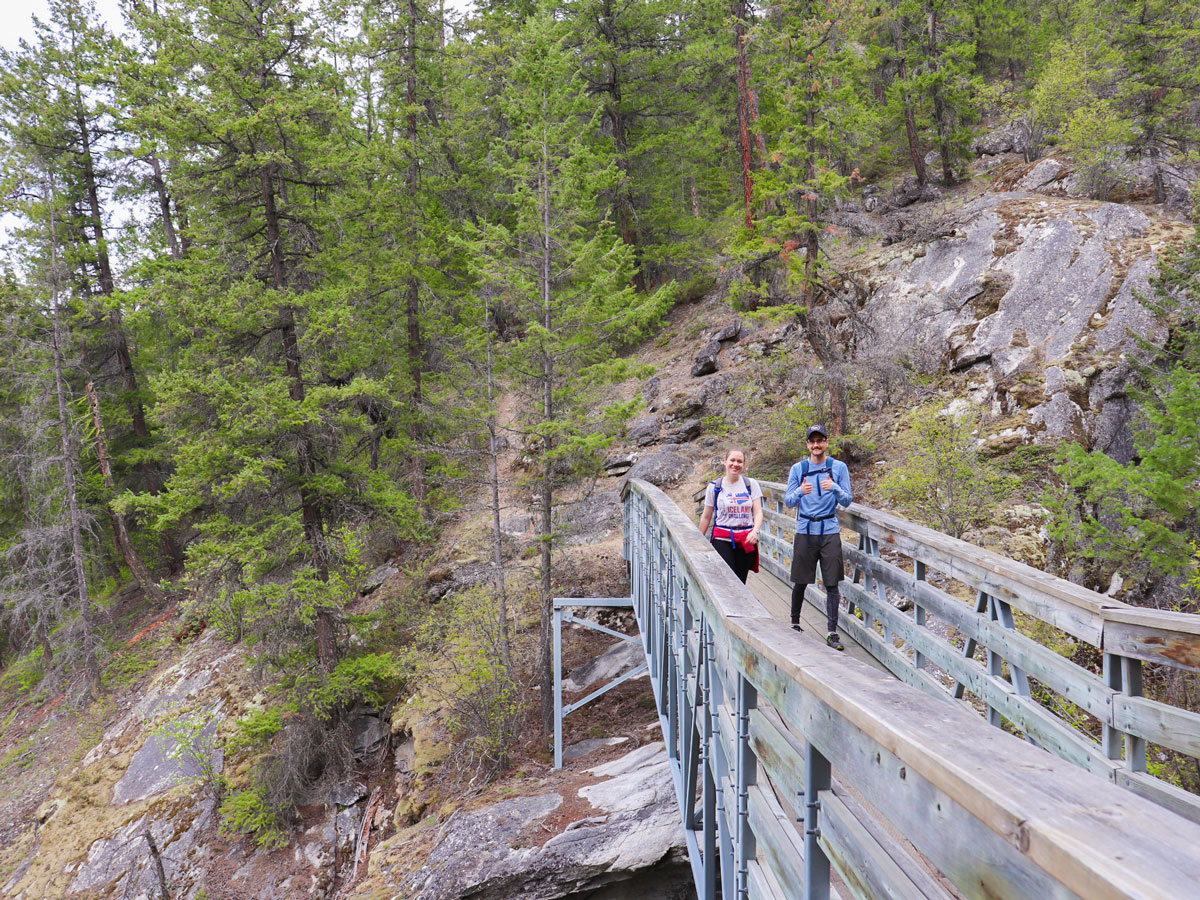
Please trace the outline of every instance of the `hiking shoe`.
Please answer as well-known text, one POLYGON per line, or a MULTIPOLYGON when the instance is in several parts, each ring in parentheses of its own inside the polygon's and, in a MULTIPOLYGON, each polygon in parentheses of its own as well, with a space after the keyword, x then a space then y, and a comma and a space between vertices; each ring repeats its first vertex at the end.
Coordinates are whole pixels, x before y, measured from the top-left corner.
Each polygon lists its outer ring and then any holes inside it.
POLYGON ((791 623, 791 629, 797 632, 802 632, 801 626, 797 623, 791 623))
POLYGON ((842 651, 846 650, 837 633, 829 633, 826 638, 826 642, 828 646, 838 651, 842 651))

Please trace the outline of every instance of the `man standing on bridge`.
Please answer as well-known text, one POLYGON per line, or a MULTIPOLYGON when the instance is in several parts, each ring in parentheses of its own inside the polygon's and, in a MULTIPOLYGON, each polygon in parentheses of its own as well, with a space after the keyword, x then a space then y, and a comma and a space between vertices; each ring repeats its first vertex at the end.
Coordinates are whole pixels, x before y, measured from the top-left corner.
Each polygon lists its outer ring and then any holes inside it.
POLYGON ((838 634, 838 617, 840 600, 839 583, 843 577, 844 569, 837 506, 850 506, 852 499, 848 468, 844 463, 828 456, 828 437, 823 426, 815 425, 807 429, 806 440, 809 457, 794 464, 790 470, 784 501, 786 506, 797 508, 796 532, 793 543, 791 613, 792 627, 799 632, 799 618, 806 586, 814 581, 818 560, 826 593, 827 644, 837 650, 845 650, 838 634))

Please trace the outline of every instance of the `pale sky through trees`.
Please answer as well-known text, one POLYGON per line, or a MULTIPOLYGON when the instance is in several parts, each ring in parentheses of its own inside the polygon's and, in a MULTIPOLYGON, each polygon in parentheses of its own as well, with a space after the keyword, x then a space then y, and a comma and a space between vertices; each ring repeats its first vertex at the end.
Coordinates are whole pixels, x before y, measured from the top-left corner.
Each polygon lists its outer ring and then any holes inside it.
MULTIPOLYGON (((49 20, 49 12, 46 0, 4 0, 3 26, 0 30, 0 43, 7 49, 16 49, 20 39, 32 40, 34 32, 31 19, 35 15, 44 21, 49 20)), ((98 13, 111 30, 118 31, 123 21, 119 0, 94 0, 98 13)))
MULTIPOLYGON (((44 21, 50 17, 46 0, 4 0, 4 10, 0 18, 0 45, 7 49, 16 49, 20 39, 30 40, 34 34, 31 19, 35 14, 44 21)), ((123 22, 120 0, 93 0, 98 13, 112 31, 119 31, 123 22)), ((473 6, 472 0, 446 0, 445 6, 448 11, 463 12, 473 6)))

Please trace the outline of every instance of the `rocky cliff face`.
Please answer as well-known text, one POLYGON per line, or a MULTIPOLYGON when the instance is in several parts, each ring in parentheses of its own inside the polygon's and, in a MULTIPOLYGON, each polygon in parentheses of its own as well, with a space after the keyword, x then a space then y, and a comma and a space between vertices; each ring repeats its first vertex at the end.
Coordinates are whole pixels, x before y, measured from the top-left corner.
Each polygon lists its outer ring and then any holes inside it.
POLYGON ((859 272, 872 292, 863 312, 875 338, 868 355, 908 360, 922 370, 960 372, 968 381, 971 400, 1006 419, 990 440, 997 451, 1034 439, 1071 439, 1126 459, 1131 454, 1126 426, 1131 412, 1125 390, 1138 335, 1155 337, 1156 323, 1139 298, 1147 295, 1160 252, 1190 234, 1189 224, 1153 217, 1136 207, 1020 192, 988 193, 936 221, 929 238, 878 256, 859 272))
POLYGON ((695 896, 665 750, 660 742, 648 744, 609 763, 532 788, 534 793, 456 813, 440 825, 421 824, 398 832, 372 852, 369 875, 348 894, 354 898, 405 896, 418 900, 470 900, 486 898, 518 898, 536 900, 583 896, 597 900, 681 900, 695 896))

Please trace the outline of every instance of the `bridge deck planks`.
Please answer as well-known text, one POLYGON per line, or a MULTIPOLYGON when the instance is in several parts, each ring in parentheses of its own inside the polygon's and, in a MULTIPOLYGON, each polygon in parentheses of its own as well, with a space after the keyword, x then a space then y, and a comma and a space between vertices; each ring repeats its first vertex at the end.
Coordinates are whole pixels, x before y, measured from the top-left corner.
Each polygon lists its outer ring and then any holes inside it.
MULTIPOLYGON (((775 619, 785 622, 790 621, 790 603, 791 587, 766 571, 750 574, 747 584, 753 594, 775 619)), ((801 625, 804 635, 823 642, 825 634, 825 611, 807 601, 802 608, 801 625)), ((856 643, 843 630, 840 634, 846 647, 846 654, 882 672, 887 672, 886 667, 856 643)))

